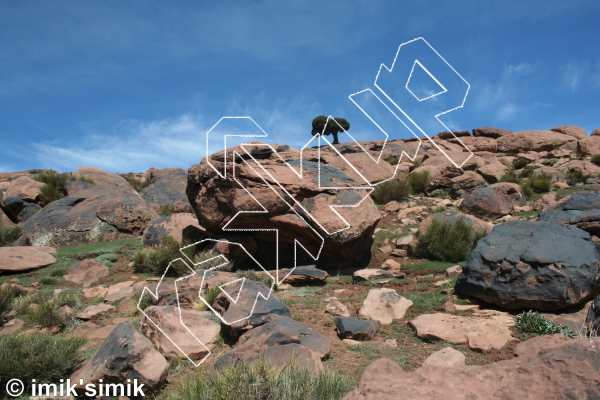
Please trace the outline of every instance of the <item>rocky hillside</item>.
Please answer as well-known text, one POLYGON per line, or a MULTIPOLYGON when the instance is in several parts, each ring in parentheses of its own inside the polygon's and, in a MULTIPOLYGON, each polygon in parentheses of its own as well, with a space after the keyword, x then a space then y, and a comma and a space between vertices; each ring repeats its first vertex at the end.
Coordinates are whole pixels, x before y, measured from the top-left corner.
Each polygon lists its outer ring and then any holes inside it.
MULTIPOLYGON (((196 399, 203 390, 208 398, 219 398, 218 387, 269 385, 269 378, 248 383, 235 369, 268 361, 280 372, 291 361, 312 371, 302 381, 325 377, 337 388, 323 398, 339 399, 506 398, 600 398, 600 341, 600 128, 589 135, 579 127, 566 126, 543 130, 515 132, 490 127, 437 135, 435 144, 413 140, 376 141, 300 151, 287 146, 256 143, 219 152, 188 169, 151 169, 145 173, 116 174, 86 166, 67 174, 38 170, 0 174, 0 353, 9 348, 24 348, 21 359, 0 358, 7 367, 0 366, 0 391, 12 377, 54 382, 64 378, 90 383, 140 381, 159 398, 196 399), (35 345, 56 339, 71 350, 59 366, 37 367, 25 354, 35 345), (460 169, 447 159, 466 159, 461 140, 474 153, 460 169)), ((311 383, 300 398, 317 398, 321 386, 311 383)))

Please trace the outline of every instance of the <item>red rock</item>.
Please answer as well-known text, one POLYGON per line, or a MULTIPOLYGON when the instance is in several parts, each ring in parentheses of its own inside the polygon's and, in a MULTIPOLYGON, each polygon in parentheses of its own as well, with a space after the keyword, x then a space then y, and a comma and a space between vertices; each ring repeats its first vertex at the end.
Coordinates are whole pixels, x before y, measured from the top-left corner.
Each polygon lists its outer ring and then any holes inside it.
POLYGON ((13 272, 30 270, 39 268, 53 264, 57 261, 54 256, 56 254, 56 250, 52 247, 40 246, 14 246, 10 247, 0 247, 0 271, 8 271, 13 272))
POLYGON ((402 319, 407 311, 414 303, 402 296, 398 295, 394 289, 384 288, 370 290, 359 311, 359 315, 376 321, 383 325, 390 325, 394 319, 402 319))
POLYGON ((578 152, 584 155, 591 155, 600 154, 600 138, 597 134, 586 138, 578 142, 578 152))
POLYGON ((5 198, 12 197, 16 197, 20 198, 25 201, 30 202, 37 202, 39 199, 40 191, 41 187, 45 185, 44 183, 36 181, 27 176, 22 176, 11 181, 7 189, 6 188, 5 198))
POLYGON ((108 304, 96 304, 88 306, 76 315, 77 318, 85 320, 88 320, 100 314, 116 310, 115 307, 108 304))
POLYGON ((514 132, 508 130, 490 127, 481 127, 483 128, 479 128, 473 129, 473 136, 478 137, 487 137, 496 139, 506 135, 514 132))
POLYGON ((575 141, 572 136, 552 131, 533 130, 531 131, 526 131, 516 132, 503 136, 498 139, 498 152, 519 153, 523 153, 529 151, 550 151, 570 141, 575 141))
POLYGON ((587 135, 586 131, 581 128, 577 126, 559 126, 561 127, 557 127, 551 128, 551 131, 555 131, 561 133, 572 136, 579 140, 584 139, 588 136, 587 135))
POLYGON ((460 139, 460 142, 466 146, 470 151, 475 152, 483 151, 495 153, 497 152, 497 141, 493 138, 478 136, 480 137, 461 137, 458 139, 450 139, 449 141, 452 143, 458 144, 460 139))
POLYGON ((169 216, 159 218, 151 223, 146 229, 142 237, 142 242, 145 247, 153 247, 159 245, 161 236, 171 236, 180 243, 186 238, 193 242, 199 241, 206 231, 199 225, 196 217, 191 213, 176 213, 169 216))
POLYGON ((462 366, 466 365, 466 356, 461 352, 450 347, 447 347, 434 353, 427 357, 427 358, 422 365, 422 367, 438 367, 444 368, 462 366))
POLYGON ((63 276, 64 279, 81 285, 84 287, 90 287, 92 283, 109 274, 109 269, 98 261, 90 259, 86 259, 79 262, 72 267, 67 274, 63 276))
POLYGON ((99 186, 103 185, 120 186, 130 186, 128 182, 118 174, 111 173, 107 171, 98 168, 82 166, 77 169, 73 175, 74 179, 85 177, 93 180, 95 185, 99 186))

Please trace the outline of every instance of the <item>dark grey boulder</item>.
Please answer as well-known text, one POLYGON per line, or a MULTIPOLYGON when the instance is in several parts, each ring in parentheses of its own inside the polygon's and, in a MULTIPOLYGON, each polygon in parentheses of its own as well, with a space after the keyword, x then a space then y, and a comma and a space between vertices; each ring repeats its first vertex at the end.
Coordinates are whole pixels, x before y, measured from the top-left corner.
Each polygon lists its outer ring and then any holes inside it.
POLYGON ((460 209, 481 219, 488 221, 492 221, 496 219, 509 214, 513 209, 513 203, 511 198, 502 188, 496 187, 484 187, 475 189, 468 193, 460 205, 460 209))
POLYGON ((335 323, 340 339, 349 339, 365 341, 367 340, 371 340, 376 333, 379 327, 377 322, 369 320, 365 320, 347 317, 342 317, 337 319, 335 323))
POLYGON ((600 295, 598 295, 591 304, 586 317, 586 324, 588 336, 600 336, 600 295))
POLYGON ((170 169, 165 171, 147 187, 140 192, 140 196, 158 212, 161 206, 174 206, 174 212, 181 213, 189 213, 194 212, 189 202, 186 194, 187 178, 187 171, 180 169, 170 169))
POLYGON ((18 197, 7 197, 0 202, 0 208, 7 216, 12 222, 17 223, 23 222, 41 210, 41 206, 35 203, 31 203, 24 200, 18 197))
POLYGON ((457 280, 455 287, 455 293, 474 297, 510 309, 558 310, 582 304, 599 294, 600 290, 600 280, 599 253, 589 234, 575 227, 559 223, 524 221, 516 221, 496 226, 490 234, 479 241, 470 256, 457 280))
POLYGON ((512 133, 513 131, 498 128, 490 127, 483 127, 479 128, 473 129, 473 136, 480 137, 488 137, 496 139, 505 135, 512 133))
POLYGON ((593 235, 600 236, 600 193, 592 192, 594 193, 587 192, 579 194, 576 194, 567 200, 542 212, 539 217, 538 221, 558 222, 573 225, 588 232, 593 235))
POLYGON ((213 304, 214 309, 221 313, 224 319, 229 324, 223 324, 223 329, 226 334, 233 338, 237 338, 247 331, 256 327, 262 325, 279 316, 289 317, 291 314, 287 306, 277 299, 275 296, 265 284, 245 279, 244 281, 238 280, 224 287, 229 295, 237 300, 235 303, 224 293, 219 294, 213 304))
POLYGON ((261 326, 253 329, 243 334, 233 349, 217 361, 215 368, 220 369, 228 365, 234 365, 242 361, 247 362, 252 362, 263 357, 279 366, 294 357, 296 361, 313 360, 312 364, 320 364, 320 360, 328 356, 331 350, 331 342, 327 337, 309 328, 301 322, 285 317, 278 317, 261 326), (283 347, 292 345, 291 347, 283 347))

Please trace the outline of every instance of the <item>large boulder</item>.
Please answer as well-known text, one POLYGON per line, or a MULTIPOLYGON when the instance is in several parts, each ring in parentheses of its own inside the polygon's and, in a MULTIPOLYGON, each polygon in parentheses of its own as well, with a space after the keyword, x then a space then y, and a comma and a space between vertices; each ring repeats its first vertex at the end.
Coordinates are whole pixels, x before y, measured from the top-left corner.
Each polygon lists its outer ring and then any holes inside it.
POLYGON ((555 149, 568 142, 577 140, 572 136, 553 131, 533 130, 510 133, 512 134, 505 135, 498 139, 498 151, 510 153, 525 153, 528 151, 550 151, 555 149))
POLYGON ((22 199, 18 197, 8 197, 0 201, 0 209, 12 222, 17 223, 23 222, 41 210, 41 206, 36 203, 27 202, 22 199))
POLYGON ((309 328, 300 322, 284 317, 278 317, 263 325, 251 330, 242 335, 233 349, 217 361, 215 368, 220 369, 229 365, 234 365, 242 361, 250 363, 258 360, 262 357, 279 367, 283 366, 293 358, 297 364, 308 363, 309 368, 323 369, 320 360, 328 356, 331 350, 331 343, 329 339, 321 334, 309 328))
POLYGON ((557 127, 551 128, 551 131, 555 131, 561 133, 572 136, 578 140, 585 139, 587 136, 587 132, 580 127, 576 126, 559 126, 561 127, 557 127))
POLYGON ((169 358, 179 357, 184 358, 188 357, 194 361, 204 360, 216 346, 220 331, 220 325, 208 318, 213 314, 208 311, 186 310, 171 305, 167 306, 150 306, 144 310, 145 317, 141 324, 143 332, 152 342, 154 346, 164 357, 169 358))
POLYGON ((488 221, 492 221, 510 213, 513 209, 513 201, 506 191, 499 187, 485 187, 476 189, 466 195, 460 205, 460 209, 481 219, 488 221))
POLYGON ((36 181, 31 178, 27 176, 21 176, 11 181, 6 191, 5 197, 17 197, 25 201, 30 202, 36 202, 39 200, 40 190, 45 184, 41 182, 36 181))
POLYGON ((451 190, 451 194, 453 198, 463 197, 468 193, 475 189, 488 186, 488 183, 483 179, 481 175, 473 171, 464 171, 464 173, 451 179, 452 185, 451 190))
MULTIPOLYGON (((262 144, 255 144, 253 151, 261 168, 253 161, 235 164, 237 183, 232 177, 231 159, 227 161, 228 169, 226 178, 221 178, 207 163, 206 157, 188 170, 187 194, 201 225, 206 229, 208 236, 226 238, 231 234, 221 230, 231 221, 227 229, 243 229, 234 233, 253 237, 257 244, 254 256, 266 268, 272 269, 276 267, 275 250, 276 234, 264 230, 278 229, 279 247, 279 268, 294 265, 294 256, 299 265, 315 263, 313 259, 301 251, 295 254, 294 245, 297 239, 310 252, 317 254, 322 240, 316 233, 325 231, 323 248, 317 261, 317 268, 328 269, 349 266, 366 265, 369 259, 373 232, 380 218, 380 213, 370 197, 364 198, 366 192, 349 188, 364 185, 357 174, 341 157, 331 153, 321 155, 328 164, 319 164, 316 151, 305 151, 301 178, 295 174, 300 172, 300 153, 281 145, 282 150, 276 155, 262 144), (295 203, 278 188, 277 182, 298 202, 294 207, 303 217, 291 212, 290 205, 295 203), (339 207, 334 210, 330 207, 361 203, 355 207, 339 207), (329 189, 332 186, 348 188, 343 190, 329 189), (267 212, 239 213, 245 211, 262 211, 267 212), (286 160, 289 166, 281 161, 286 160), (280 195, 289 202, 283 201, 280 195)), ((366 171, 367 179, 380 179, 389 174, 380 171, 391 166, 385 162, 366 171)), ((224 167, 224 156, 222 151, 211 156, 211 163, 221 172, 224 167)), ((355 161, 366 169, 368 165, 363 153, 351 154, 346 157, 355 161)), ((228 149, 229 155, 235 149, 228 149)), ((245 153, 238 147, 237 152, 245 153)))
POLYGON ((448 140, 452 143, 458 144, 460 139, 460 142, 466 146, 470 151, 475 152, 483 151, 495 153, 497 150, 497 142, 495 139, 487 137, 475 137, 470 136, 466 137, 461 137, 458 139, 453 139, 448 140))
POLYGON ((154 247, 159 245, 162 237, 167 236, 172 237, 180 243, 183 243, 184 239, 191 242, 196 242, 202 239, 205 230, 201 228, 195 215, 188 213, 177 213, 169 216, 162 217, 157 219, 150 224, 145 231, 142 237, 142 242, 145 247, 154 247))
POLYGON ((14 246, 10 247, 0 247, 0 271, 15 272, 25 271, 35 269, 53 264, 57 261, 54 256, 56 252, 55 248, 42 246, 38 247, 32 246, 14 246))
POLYGON ((54 245, 61 246, 106 241, 132 237, 141 235, 147 225, 156 215, 130 186, 102 185, 79 191, 74 195, 62 198, 49 204, 38 213, 21 223, 22 235, 17 244, 48 245, 54 245))
POLYGON ((484 365, 446 367, 426 366, 411 372, 405 372, 396 362, 389 359, 379 359, 365 369, 355 389, 344 397, 343 400, 380 400, 467 399, 490 400, 494 399, 515 400, 527 399, 531 400, 588 399, 600 398, 600 344, 597 339, 593 340, 583 338, 566 341, 538 352, 529 352, 513 359, 484 365))
POLYGON ((591 136, 583 139, 578 142, 578 152, 584 155, 593 155, 600 154, 600 136, 591 136))
POLYGON ((438 339, 455 344, 468 344, 469 348, 476 351, 490 351, 493 349, 500 349, 507 345, 509 342, 517 340, 512 334, 510 327, 514 322, 513 318, 507 315, 495 315, 488 318, 452 315, 444 313, 436 313, 434 314, 424 314, 419 316, 410 322, 410 325, 414 327, 418 337, 431 339, 432 338, 438 339))
POLYGON ((473 137, 486 137, 490 138, 497 139, 503 136, 513 133, 513 131, 498 128, 490 127, 483 127, 479 128, 473 129, 473 137))
POLYGON ((538 221, 558 222, 573 225, 593 235, 600 236, 600 193, 594 192, 588 193, 576 194, 564 201, 544 210, 540 215, 538 221))
POLYGON ((470 296, 510 309, 558 310, 582 304, 592 298, 600 292, 600 262, 599 254, 589 234, 577 228, 559 223, 524 221, 515 221, 496 226, 490 234, 479 241, 470 256, 456 282, 455 293, 470 296))
POLYGON ((102 185, 119 186, 127 187, 131 185, 127 182, 124 178, 117 174, 106 171, 98 168, 82 166, 77 169, 73 174, 73 178, 78 179, 87 178, 93 180, 95 185, 102 186, 102 185))
POLYGON ((109 334, 93 356, 86 360, 79 369, 71 375, 70 380, 78 384, 77 389, 79 394, 84 393, 86 384, 93 384, 97 388, 99 383, 106 384, 114 384, 132 382, 135 378, 139 384, 144 384, 143 391, 145 395, 160 388, 166 381, 169 365, 165 358, 157 351, 153 349, 152 344, 149 339, 137 332, 130 322, 122 322, 109 334))
POLYGON ((150 178, 152 183, 140 192, 140 196, 158 212, 162 206, 172 206, 175 213, 190 213, 193 211, 186 194, 187 178, 187 171, 177 168, 164 171, 153 171, 154 175, 150 178))

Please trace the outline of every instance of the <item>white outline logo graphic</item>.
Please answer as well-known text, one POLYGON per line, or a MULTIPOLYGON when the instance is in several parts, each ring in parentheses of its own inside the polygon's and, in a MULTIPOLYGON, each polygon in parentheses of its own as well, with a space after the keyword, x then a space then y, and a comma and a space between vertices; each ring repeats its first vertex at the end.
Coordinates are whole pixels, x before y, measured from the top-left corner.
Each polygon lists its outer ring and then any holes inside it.
MULTIPOLYGON (((350 228, 350 223, 335 209, 341 207, 357 207, 367 198, 376 185, 395 177, 398 165, 388 179, 375 183, 369 181, 360 167, 355 165, 321 134, 314 136, 300 151, 300 158, 296 164, 285 161, 270 144, 243 143, 235 150, 227 147, 229 138, 265 138, 269 135, 249 116, 224 116, 206 132, 206 161, 219 178, 233 180, 254 200, 256 209, 239 211, 222 227, 222 231, 261 232, 269 231, 275 234, 275 267, 274 276, 255 259, 241 244, 217 239, 207 239, 179 249, 183 256, 169 263, 155 290, 144 287, 138 306, 146 318, 153 324, 196 366, 200 365, 212 352, 196 337, 183 321, 179 298, 179 284, 195 275, 204 263, 212 263, 218 259, 222 261, 215 267, 204 269, 198 297, 225 325, 232 325, 251 317, 260 299, 268 300, 275 286, 282 284, 297 267, 297 252, 299 248, 316 261, 320 256, 325 240, 323 235, 332 235, 350 228), (238 246, 272 279, 268 293, 257 292, 251 312, 235 321, 228 321, 205 300, 202 293, 207 276, 230 261, 222 254, 195 264, 183 251, 189 247, 199 245, 207 242, 220 242, 238 246), (305 180, 308 157, 305 151, 312 146, 317 148, 317 160, 321 159, 321 148, 328 147, 355 172, 360 179, 359 186, 336 186, 327 179, 327 171, 320 162, 316 162, 318 187, 334 193, 349 191, 359 194, 357 199, 329 206, 335 222, 327 225, 297 200, 282 183, 255 157, 257 148, 270 153, 270 157, 279 157, 279 165, 288 166, 292 179, 305 180), (312 232, 318 243, 309 246, 300 238, 294 238, 294 265, 283 278, 279 278, 279 229, 258 229, 243 218, 251 215, 268 214, 269 209, 258 200, 238 177, 238 169, 244 167, 246 173, 252 173, 268 187, 293 211, 293 215, 312 232), (201 361, 195 361, 152 320, 141 307, 143 296, 149 293, 158 301, 161 286, 168 271, 175 262, 184 264, 191 274, 175 279, 175 289, 181 325, 209 352, 201 361), (247 129, 240 134, 227 130, 220 134, 221 124, 243 122, 250 126, 251 132, 247 129), (222 144, 224 158, 222 171, 212 160, 210 150, 214 148, 214 143, 222 144), (316 230, 309 221, 318 226, 316 230)), ((373 115, 380 110, 389 114, 399 130, 408 130, 419 142, 414 154, 408 154, 403 150, 400 155, 414 161, 425 136, 456 167, 460 168, 473 154, 457 137, 452 134, 469 155, 464 159, 454 159, 431 138, 435 135, 425 127, 434 119, 447 131, 452 132, 438 117, 463 106, 471 86, 424 38, 417 38, 400 45, 390 69, 382 63, 374 81, 375 91, 368 88, 350 95, 349 98, 359 109, 384 135, 385 139, 377 157, 371 154, 330 116, 326 122, 338 124, 341 134, 357 151, 367 155, 366 161, 376 165, 382 161, 382 156, 390 135, 373 115), (420 68, 441 88, 439 92, 420 98, 409 87, 416 65, 420 68), (416 106, 422 109, 436 110, 430 116, 409 115, 409 109, 416 106), (442 83, 435 73, 450 72, 450 77, 442 83), (390 85, 393 79, 401 79, 401 85, 390 85), (383 98, 377 95, 376 91, 382 94, 383 98)), ((218 288, 236 305, 247 286, 244 277, 221 284, 218 288), (229 293, 225 288, 240 281, 237 293, 229 293)))

